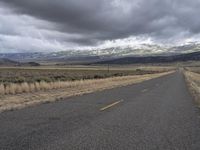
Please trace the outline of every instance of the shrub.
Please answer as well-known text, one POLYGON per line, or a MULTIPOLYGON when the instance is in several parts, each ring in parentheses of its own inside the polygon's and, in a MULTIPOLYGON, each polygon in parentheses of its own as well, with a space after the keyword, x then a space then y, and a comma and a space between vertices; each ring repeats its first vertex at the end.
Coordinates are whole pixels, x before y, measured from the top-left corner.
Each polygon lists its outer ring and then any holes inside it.
POLYGON ((31 83, 29 84, 30 92, 35 92, 36 91, 36 87, 34 83, 31 83))
POLYGON ((3 95, 5 94, 5 88, 3 84, 0 84, 0 94, 3 95))
MULTIPOLYGON (((24 93, 30 92, 30 88, 28 83, 25 82, 21 84, 21 85, 22 92, 26 92, 24 93)), ((20 84, 19 87, 17 88, 20 88, 20 84)))

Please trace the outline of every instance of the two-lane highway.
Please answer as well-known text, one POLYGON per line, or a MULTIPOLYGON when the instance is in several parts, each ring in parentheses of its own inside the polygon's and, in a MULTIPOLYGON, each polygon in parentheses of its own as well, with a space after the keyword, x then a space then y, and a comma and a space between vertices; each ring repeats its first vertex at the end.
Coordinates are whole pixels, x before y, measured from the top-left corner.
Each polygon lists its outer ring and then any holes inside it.
POLYGON ((138 84, 103 91, 65 99, 66 100, 41 105, 16 111, 5 112, 0 114, 0 149, 3 150, 200 150, 200 113, 193 103, 192 97, 188 92, 182 72, 177 72, 172 74, 138 84))

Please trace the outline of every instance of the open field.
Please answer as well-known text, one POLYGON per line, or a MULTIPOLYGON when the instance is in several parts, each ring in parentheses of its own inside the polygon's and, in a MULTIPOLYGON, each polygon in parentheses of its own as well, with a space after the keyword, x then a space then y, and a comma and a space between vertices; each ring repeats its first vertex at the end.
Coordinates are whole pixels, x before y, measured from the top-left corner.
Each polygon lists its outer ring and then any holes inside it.
MULTIPOLYGON (((30 84, 26 84, 25 88, 23 89, 29 89, 26 93, 14 94, 1 95, 0 100, 0 111, 15 109, 37 104, 47 102, 49 102, 61 99, 66 97, 88 93, 101 90, 108 89, 121 86, 137 83, 154 78, 155 78, 171 73, 172 71, 170 72, 156 73, 152 74, 140 75, 133 75, 118 77, 112 77, 104 79, 83 80, 73 81, 69 81, 63 82, 64 86, 61 88, 49 88, 54 90, 37 90, 37 92, 31 91, 30 90, 30 84)), ((52 83, 46 83, 48 88, 48 86, 52 83)))
POLYGON ((45 82, 66 81, 82 80, 87 79, 97 79, 116 76, 135 75, 139 75, 157 73, 163 72, 172 69, 172 67, 142 67, 122 66, 118 67, 118 66, 113 67, 101 66, 68 66, 64 68, 59 68, 54 66, 52 67, 27 67, 23 68, 17 67, 19 68, 13 67, 8 68, 1 67, 0 70, 0 82, 5 85, 11 83, 25 83, 23 82, 31 83, 44 81, 45 82))
POLYGON ((139 66, 141 67, 125 66, 113 66, 108 68, 108 66, 74 66, 64 68, 46 67, 31 67, 19 68, 21 67, 15 68, 0 68, 0 94, 3 95, 16 94, 27 93, 56 89, 68 87, 73 84, 76 84, 76 82, 68 82, 72 81, 92 79, 99 79, 111 77, 124 76, 137 75, 152 74, 166 72, 175 68, 169 67, 155 67, 151 66, 147 67, 139 66))
POLYGON ((188 84, 190 90, 193 95, 194 95, 195 99, 196 102, 199 107, 200 107, 200 67, 191 67, 193 68, 188 68, 186 69, 190 71, 185 71, 185 77, 188 84))

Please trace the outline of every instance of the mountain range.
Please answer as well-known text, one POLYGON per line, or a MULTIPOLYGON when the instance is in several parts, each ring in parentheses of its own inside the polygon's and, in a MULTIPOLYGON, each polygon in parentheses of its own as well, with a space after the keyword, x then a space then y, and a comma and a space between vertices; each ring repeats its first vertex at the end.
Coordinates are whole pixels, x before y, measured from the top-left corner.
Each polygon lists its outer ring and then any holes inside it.
POLYGON ((168 56, 146 56, 130 57, 131 56, 127 57, 117 58, 116 59, 100 61, 95 63, 96 64, 129 64, 146 63, 168 63, 177 62, 194 61, 200 61, 200 51, 196 52, 194 52, 185 54, 181 54, 168 56))
POLYGON ((25 63, 30 62, 43 62, 45 61, 63 62, 67 64, 71 63, 72 64, 76 63, 81 64, 81 63, 88 64, 96 63, 98 64, 109 63, 114 64, 118 63, 122 64, 139 63, 151 63, 170 62, 179 61, 196 60, 200 60, 200 43, 190 43, 182 46, 166 47, 157 45, 143 44, 142 46, 138 47, 129 46, 113 47, 101 49, 76 50, 71 50, 54 52, 46 53, 39 52, 29 53, 0 53, 0 59, 5 59, 17 62, 25 63))

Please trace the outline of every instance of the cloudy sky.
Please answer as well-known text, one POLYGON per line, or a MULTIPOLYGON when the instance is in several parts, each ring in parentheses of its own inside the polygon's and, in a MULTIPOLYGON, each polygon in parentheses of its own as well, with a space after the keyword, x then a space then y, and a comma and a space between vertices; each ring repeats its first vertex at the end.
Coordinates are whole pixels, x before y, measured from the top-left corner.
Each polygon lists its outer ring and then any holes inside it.
POLYGON ((98 47, 103 48, 113 46, 128 45, 137 46, 141 44, 156 44, 169 46, 172 45, 182 45, 191 42, 198 42, 200 39, 200 0, 0 0, 0 52, 29 52, 40 51, 42 52, 57 51, 72 49, 82 49, 98 47))

